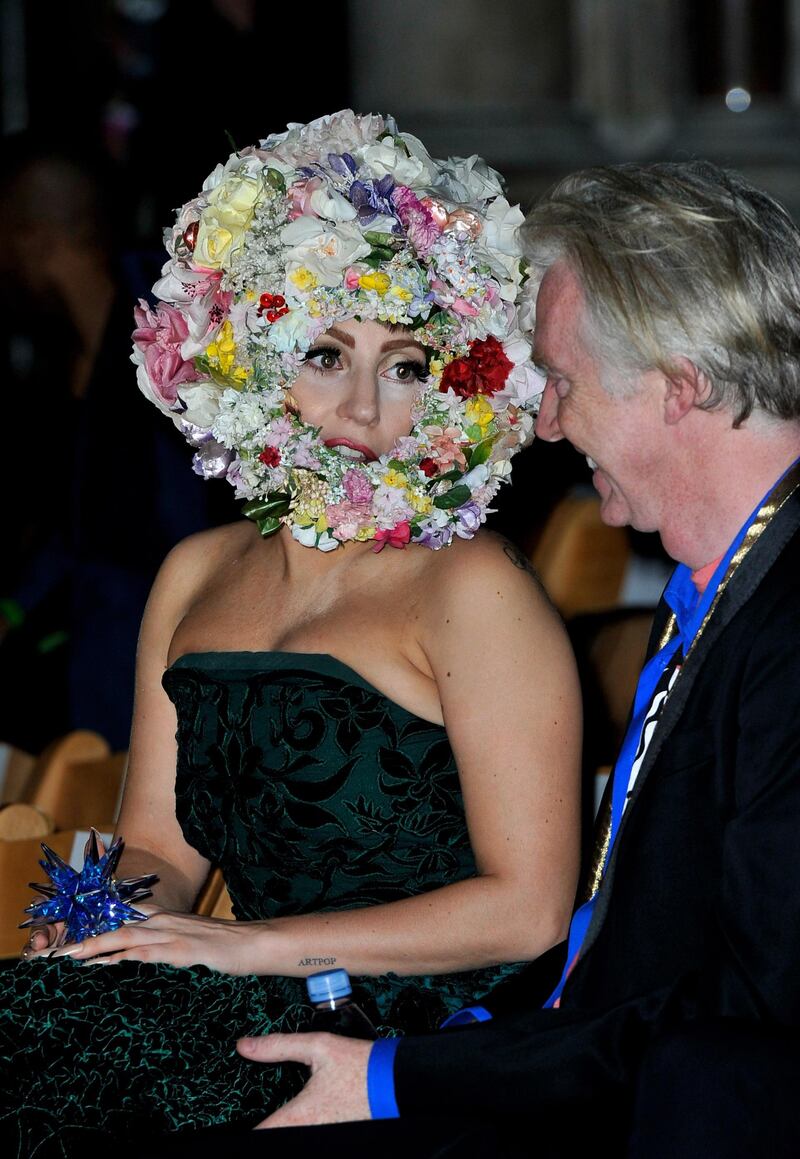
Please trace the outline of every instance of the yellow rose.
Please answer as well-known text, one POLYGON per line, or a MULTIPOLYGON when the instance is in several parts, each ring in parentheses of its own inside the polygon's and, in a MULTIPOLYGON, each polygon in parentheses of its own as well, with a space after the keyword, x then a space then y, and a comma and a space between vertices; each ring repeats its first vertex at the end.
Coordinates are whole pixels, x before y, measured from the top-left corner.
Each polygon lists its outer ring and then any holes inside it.
POLYGON ((194 252, 195 263, 208 268, 216 269, 228 264, 231 256, 241 246, 244 234, 251 224, 255 207, 263 189, 263 180, 260 175, 240 171, 216 187, 208 196, 209 204, 201 213, 194 252))
POLYGON ((381 296, 385 295, 390 287, 391 281, 388 275, 377 270, 376 272, 364 275, 359 278, 359 286, 364 289, 370 290, 374 290, 381 296))

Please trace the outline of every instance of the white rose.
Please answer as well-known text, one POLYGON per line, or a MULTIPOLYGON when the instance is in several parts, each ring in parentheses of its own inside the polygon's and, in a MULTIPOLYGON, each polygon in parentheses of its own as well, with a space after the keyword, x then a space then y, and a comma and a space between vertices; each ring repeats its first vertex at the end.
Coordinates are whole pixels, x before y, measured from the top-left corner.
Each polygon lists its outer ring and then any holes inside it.
POLYGON ((353 220, 358 214, 355 208, 343 195, 324 186, 312 192, 309 202, 311 210, 319 217, 331 221, 337 222, 353 220))
POLYGON ((221 392, 220 388, 215 384, 207 382, 201 383, 182 384, 178 389, 179 396, 187 408, 181 418, 197 426, 210 429, 219 414, 219 403, 221 392))
POLYGON ((363 162, 378 179, 390 174, 398 185, 417 186, 426 184, 432 177, 432 169, 421 156, 406 156, 405 150, 399 149, 392 140, 388 139, 364 149, 363 162))

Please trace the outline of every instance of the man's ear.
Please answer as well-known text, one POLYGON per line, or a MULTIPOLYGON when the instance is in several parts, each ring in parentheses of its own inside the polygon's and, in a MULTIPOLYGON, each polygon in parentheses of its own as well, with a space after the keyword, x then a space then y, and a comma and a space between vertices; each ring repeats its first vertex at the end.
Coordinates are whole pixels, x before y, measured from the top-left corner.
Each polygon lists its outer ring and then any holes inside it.
POLYGON ((674 425, 683 419, 686 414, 706 401, 711 391, 711 384, 705 372, 701 370, 688 358, 678 357, 673 360, 669 373, 665 378, 664 418, 668 425, 674 425))

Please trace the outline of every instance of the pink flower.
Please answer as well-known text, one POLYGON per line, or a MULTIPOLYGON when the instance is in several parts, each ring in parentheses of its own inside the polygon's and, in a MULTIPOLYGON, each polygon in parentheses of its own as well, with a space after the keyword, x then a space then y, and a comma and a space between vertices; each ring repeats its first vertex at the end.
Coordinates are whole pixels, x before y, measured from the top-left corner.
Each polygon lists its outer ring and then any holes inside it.
POLYGON ((439 473, 444 473, 453 466, 466 470, 466 461, 461 444, 457 441, 460 436, 458 428, 443 428, 436 426, 430 426, 424 429, 430 440, 430 454, 437 462, 439 473))
POLYGON ((366 475, 357 468, 349 468, 344 474, 342 480, 343 487, 348 499, 352 504, 370 505, 372 498, 372 485, 366 475))
POLYGON ((410 542, 410 524, 406 521, 401 521, 392 529, 381 529, 376 532, 374 545, 372 551, 378 554, 388 543, 392 548, 403 549, 410 542))
POLYGON ((349 267, 345 273, 344 279, 345 287, 349 290, 356 290, 359 285, 361 275, 358 270, 353 267, 349 267))
POLYGON ((287 191, 290 204, 288 215, 289 221, 294 221, 299 217, 305 215, 317 216, 311 207, 310 202, 311 194, 322 186, 322 180, 319 176, 301 180, 291 185, 287 191))
POLYGON ((165 402, 173 406, 177 400, 177 388, 183 383, 197 381, 199 377, 192 362, 184 360, 179 350, 189 334, 187 324, 181 312, 171 305, 159 302, 154 311, 144 300, 140 299, 139 305, 133 309, 137 326, 133 333, 134 344, 143 358, 145 370, 154 392, 165 402))
POLYGON ((333 537, 342 542, 355 539, 361 530, 373 522, 371 512, 363 506, 345 501, 338 504, 331 504, 326 507, 325 515, 333 537))
POLYGON ((391 196, 392 203, 411 243, 420 255, 426 255, 442 231, 429 210, 407 186, 395 186, 391 196))
POLYGON ((454 312, 464 316, 477 316, 479 313, 479 309, 471 303, 460 297, 453 301, 451 308, 454 312))

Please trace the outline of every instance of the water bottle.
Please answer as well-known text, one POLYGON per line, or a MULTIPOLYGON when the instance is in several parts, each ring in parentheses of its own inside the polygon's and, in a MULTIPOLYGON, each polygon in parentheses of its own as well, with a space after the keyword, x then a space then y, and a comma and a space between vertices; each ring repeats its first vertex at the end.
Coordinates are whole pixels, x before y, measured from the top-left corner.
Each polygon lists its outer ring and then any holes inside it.
POLYGON ((348 972, 342 968, 310 974, 306 980, 309 999, 314 1008, 310 1028, 314 1031, 323 1031, 348 1037, 373 1040, 378 1037, 374 1026, 352 998, 352 989, 348 972))

